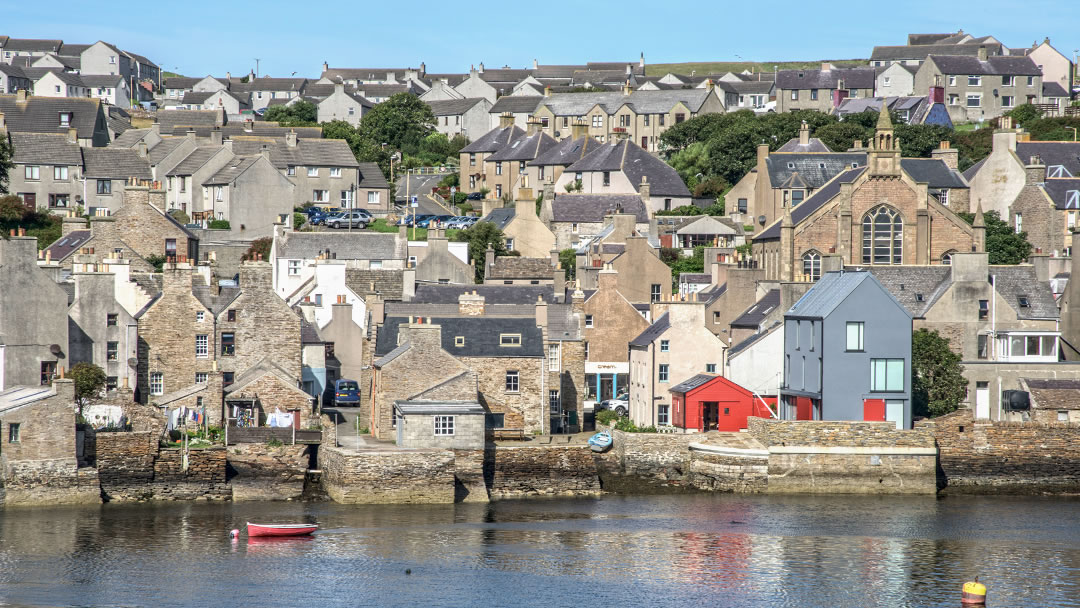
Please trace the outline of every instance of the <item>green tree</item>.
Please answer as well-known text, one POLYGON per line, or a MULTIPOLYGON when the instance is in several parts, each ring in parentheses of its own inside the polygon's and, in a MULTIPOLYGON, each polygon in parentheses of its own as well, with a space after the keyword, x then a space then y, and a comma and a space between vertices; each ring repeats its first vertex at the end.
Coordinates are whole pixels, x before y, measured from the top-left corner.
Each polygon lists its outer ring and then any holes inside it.
POLYGON ((1005 116, 1011 117, 1018 126, 1026 127, 1031 122, 1039 119, 1043 117, 1044 112, 1033 105, 1029 103, 1025 103, 1005 113, 1005 116))
POLYGON ((693 189, 698 183, 698 175, 708 171, 708 155, 705 144, 699 141, 691 144, 685 148, 670 155, 667 162, 680 176, 689 189, 693 189))
POLYGON ((835 152, 843 152, 852 148, 856 140, 860 140, 866 145, 873 136, 874 132, 872 128, 865 127, 852 120, 843 121, 823 126, 814 133, 814 137, 818 138, 831 150, 835 152))
POLYGON ((410 93, 398 93, 376 106, 361 119, 360 131, 373 142, 383 143, 406 154, 414 155, 419 151, 421 142, 435 130, 435 119, 429 106, 410 93))
POLYGON ((269 261, 270 257, 271 248, 273 241, 272 237, 264 237, 254 240, 251 244, 249 248, 242 257, 243 260, 256 260, 258 256, 265 261, 269 261))
POLYGON ((683 256, 681 248, 662 248, 660 252, 661 260, 668 264, 672 271, 672 276, 673 290, 677 291, 678 285, 679 275, 683 273, 700 273, 704 272, 704 245, 695 247, 691 256, 683 256))
MULTIPOLYGON (((997 211, 989 211, 984 213, 984 219, 986 234, 986 248, 989 263, 996 265, 1013 265, 1023 263, 1029 256, 1033 248, 1027 238, 1026 232, 1016 232, 1008 223, 1000 218, 997 211)), ((957 214, 971 225, 974 220, 974 213, 961 212, 957 214)))
POLYGON ((377 142, 368 134, 345 121, 338 120, 321 124, 324 139, 341 139, 347 142, 356 159, 360 162, 376 162, 386 177, 390 177, 390 160, 393 150, 377 142))
POLYGON ((493 223, 485 221, 480 221, 465 229, 456 232, 452 237, 455 241, 468 243, 469 257, 475 268, 475 279, 477 283, 482 283, 484 279, 484 270, 486 252, 489 246, 494 250, 496 256, 508 255, 505 244, 505 234, 493 223))
POLYGON ((9 173, 13 166, 12 160, 14 152, 13 147, 10 143, 8 137, 0 137, 0 195, 8 193, 9 177, 9 173))
POLYGON ((70 376, 74 384, 75 400, 78 410, 78 414, 81 418, 85 406, 100 395, 106 383, 106 372, 100 367, 90 362, 80 362, 71 367, 70 376))
POLYGON ((20 197, 16 195, 7 194, 0 197, 0 222, 7 223, 16 223, 23 219, 26 213, 26 206, 20 197))
POLYGON ((992 138, 994 129, 990 127, 969 131, 954 131, 951 136, 952 146, 958 150, 958 167, 960 171, 965 171, 973 165, 988 156, 992 150, 992 138))
POLYGON ((939 147, 942 141, 950 141, 953 133, 951 129, 938 125, 930 125, 924 124, 910 125, 896 122, 894 129, 895 136, 900 145, 902 157, 907 158, 929 158, 933 150, 939 147))
POLYGON ((263 119, 269 122, 277 122, 282 126, 313 126, 317 124, 318 116, 317 106, 310 102, 302 100, 289 105, 277 105, 267 108, 263 115, 263 119))
POLYGON ((912 377, 913 411, 916 415, 935 417, 949 413, 957 409, 964 396, 967 383, 963 376, 964 367, 960 364, 961 356, 950 349, 949 340, 939 335, 936 330, 919 329, 912 334, 912 377))
POLYGON ((576 275, 576 267, 577 259, 576 250, 572 248, 569 248, 559 251, 559 262, 564 270, 567 281, 571 281, 575 279, 576 275))

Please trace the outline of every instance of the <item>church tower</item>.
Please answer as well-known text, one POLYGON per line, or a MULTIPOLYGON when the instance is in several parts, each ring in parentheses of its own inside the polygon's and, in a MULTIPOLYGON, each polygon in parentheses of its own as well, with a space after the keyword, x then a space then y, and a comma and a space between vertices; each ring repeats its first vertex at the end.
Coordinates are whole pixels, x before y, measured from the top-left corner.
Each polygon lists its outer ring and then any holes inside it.
POLYGON ((888 111, 887 99, 883 99, 876 127, 876 133, 868 153, 869 177, 899 177, 901 173, 901 167, 900 163, 901 155, 899 143, 895 136, 893 125, 888 111))

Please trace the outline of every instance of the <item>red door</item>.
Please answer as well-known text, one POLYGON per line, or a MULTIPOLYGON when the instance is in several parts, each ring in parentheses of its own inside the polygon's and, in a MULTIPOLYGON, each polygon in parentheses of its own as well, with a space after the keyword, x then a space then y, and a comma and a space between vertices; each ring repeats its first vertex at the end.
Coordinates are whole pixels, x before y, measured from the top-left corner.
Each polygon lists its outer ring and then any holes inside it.
POLYGON ((646 150, 648 150, 648 137, 646 136, 642 136, 641 141, 641 147, 646 150))
POLYGON ((812 400, 808 397, 796 397, 796 420, 813 420, 812 405, 812 400))
POLYGON ((864 399, 864 421, 885 421, 885 401, 882 399, 864 399))

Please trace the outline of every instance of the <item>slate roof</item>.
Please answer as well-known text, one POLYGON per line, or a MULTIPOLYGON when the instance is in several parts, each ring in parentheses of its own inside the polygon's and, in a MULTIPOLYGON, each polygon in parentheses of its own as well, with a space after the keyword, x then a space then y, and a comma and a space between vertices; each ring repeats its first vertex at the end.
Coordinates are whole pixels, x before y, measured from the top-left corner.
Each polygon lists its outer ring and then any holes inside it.
POLYGON ((1016 142, 1016 153, 1022 163, 1028 163, 1032 156, 1038 155, 1047 168, 1049 175, 1053 175, 1053 168, 1060 165, 1068 175, 1062 174, 1061 177, 1080 177, 1080 143, 1072 142, 1034 142, 1016 142))
POLYGON ((676 385, 669 389, 670 392, 684 394, 701 386, 719 376, 715 374, 698 374, 676 385))
POLYGON ((124 180, 133 177, 143 180, 152 180, 153 176, 149 163, 146 159, 140 157, 135 149, 127 148, 93 148, 83 147, 82 153, 84 168, 84 176, 88 178, 103 179, 124 180))
POLYGON ((234 156, 226 165, 219 169, 216 173, 205 180, 202 185, 218 185, 231 183, 235 180, 258 161, 261 156, 234 156))
POLYGON ((365 84, 361 83, 357 88, 357 94, 366 99, 372 97, 388 97, 400 93, 414 92, 414 86, 411 84, 365 84))
POLYGON ((181 101, 182 104, 189 105, 201 105, 209 98, 217 93, 219 91, 186 91, 181 101))
POLYGON ((930 55, 927 60, 932 60, 942 73, 948 75, 999 75, 1040 76, 1041 72, 1036 64, 1030 57, 1022 56, 990 56, 984 61, 980 61, 977 57, 948 55, 930 55))
MULTIPOLYGON (((544 343, 542 331, 536 324, 535 317, 471 317, 432 317, 431 324, 441 326, 442 349, 455 356, 468 357, 544 357, 544 343), (521 346, 500 346, 500 334, 521 334, 521 346), (464 346, 455 346, 456 336, 464 336, 464 346)), ((403 324, 408 325, 409 317, 387 317, 377 334, 375 354, 378 358, 397 348, 398 329, 403 324)))
POLYGON ((582 336, 582 320, 580 314, 574 312, 572 303, 548 305, 548 340, 580 340, 582 336))
POLYGON ((83 74, 79 77, 85 86, 94 88, 101 87, 118 87, 123 81, 123 77, 119 75, 95 75, 83 74))
POLYGON ((346 140, 332 139, 298 138, 295 146, 289 147, 283 138, 274 138, 254 136, 231 136, 234 154, 251 155, 259 154, 264 147, 269 149, 271 161, 276 168, 282 169, 291 166, 346 167, 358 167, 359 165, 346 140))
MULTIPOLYGON (((704 215, 687 221, 680 227, 676 230, 676 234, 683 235, 687 234, 702 235, 714 235, 718 234, 731 235, 736 234, 736 230, 729 223, 722 221, 724 218, 704 215)), ((741 235, 741 228, 739 232, 741 235)))
POLYGON ((192 289, 192 294, 209 310, 216 316, 226 310, 236 299, 241 293, 241 287, 222 287, 218 293, 214 293, 214 290, 209 286, 200 282, 193 282, 192 289))
POLYGON ((967 184, 959 172, 951 169, 940 159, 910 158, 901 158, 901 167, 907 174, 917 182, 923 182, 928 183, 929 187, 935 189, 950 188, 948 189, 968 188, 967 184))
POLYGON ((291 232, 277 238, 277 257, 285 259, 314 259, 327 249, 340 260, 360 259, 377 260, 402 259, 404 256, 397 245, 397 233, 382 233, 360 232, 351 233, 311 232, 291 232))
POLYGON ((488 83, 510 83, 515 84, 525 79, 531 75, 530 70, 524 69, 516 69, 503 68, 499 69, 487 69, 477 73, 480 79, 488 83))
POLYGON ((776 289, 771 289, 764 296, 729 324, 733 327, 751 328, 757 329, 770 313, 780 305, 780 290, 776 289))
POLYGON ((774 331, 778 328, 783 326, 783 322, 777 319, 767 327, 755 333, 738 343, 729 348, 726 352, 729 359, 737 355, 774 331))
POLYGON ((650 197, 690 197, 691 193, 676 171, 666 163, 647 152, 636 144, 627 140, 602 145, 587 154, 579 161, 567 167, 564 171, 571 172, 622 171, 636 190, 640 190, 642 177, 646 177, 650 187, 650 197))
POLYGON ((457 285, 435 284, 417 284, 412 302, 417 303, 442 304, 452 304, 457 305, 459 296, 465 293, 470 293, 474 291, 485 298, 485 305, 500 304, 535 304, 539 296, 546 302, 550 304, 556 301, 552 285, 457 285))
POLYGON ((707 284, 711 283, 711 273, 680 273, 678 276, 679 283, 684 284, 707 284))
POLYGON ((389 188, 390 186, 384 174, 377 164, 373 162, 359 162, 358 167, 360 179, 357 187, 368 188, 389 188))
POLYGON ((808 144, 801 144, 798 137, 791 139, 775 151, 779 153, 828 153, 832 152, 819 138, 810 138, 808 144))
POLYGON ((1069 92, 1064 89, 1059 83, 1050 81, 1052 82, 1043 82, 1043 88, 1042 93, 1043 97, 1060 97, 1069 98, 1070 96, 1069 92))
POLYGON ((318 344, 326 342, 320 337, 316 328, 312 323, 308 322, 306 318, 300 315, 301 329, 301 344, 318 344))
POLYGON ((525 135, 525 131, 515 126, 510 127, 498 127, 481 136, 462 149, 461 152, 466 153, 482 153, 495 152, 499 150, 509 142, 525 135))
POLYGON ((400 345, 395 348, 381 357, 375 360, 373 364, 377 367, 382 367, 388 364, 410 349, 412 344, 406 343, 401 345, 400 345))
MULTIPOLYGON (((795 207, 791 212, 793 224, 797 224, 839 194, 842 183, 849 183, 855 180, 865 170, 865 166, 852 169, 848 169, 820 188, 801 204, 795 207)), ((755 241, 760 240, 778 239, 780 235, 780 226, 784 218, 780 218, 753 238, 755 241)))
POLYGON ((908 45, 924 45, 933 44, 956 35, 957 34, 951 32, 949 33, 918 33, 908 34, 908 45))
POLYGON ((1076 210, 1080 210, 1080 178, 1053 178, 1045 180, 1044 189, 1054 202, 1057 209, 1062 210, 1071 209, 1076 210))
POLYGON ((629 342, 630 347, 646 347, 662 335, 670 326, 670 319, 666 312, 657 319, 644 331, 639 335, 629 342))
POLYGON ((173 133, 177 127, 181 126, 185 127, 190 126, 215 127, 218 122, 218 110, 159 110, 156 115, 156 120, 159 124, 162 133, 173 133))
POLYGON ((441 116, 460 115, 486 100, 482 98, 466 98, 464 99, 456 99, 432 101, 425 102, 431 108, 432 112, 435 116, 441 116))
POLYGON ((866 280, 874 280, 869 272, 834 271, 823 274, 820 280, 808 291, 786 312, 786 316, 805 318, 826 318, 838 306, 857 288, 866 280))
POLYGON ((558 222, 585 223, 598 223, 603 222, 605 217, 614 213, 627 213, 636 215, 637 222, 644 223, 649 221, 648 211, 638 195, 606 194, 557 194, 551 204, 553 221, 558 222))
POLYGON ((1080 409, 1080 380, 1066 379, 1044 379, 1022 378, 1030 392, 1032 400, 1038 409, 1051 410, 1073 410, 1080 409))
POLYGON ((513 140, 509 145, 505 146, 485 159, 485 162, 506 161, 531 161, 539 154, 555 146, 557 142, 551 137, 542 132, 539 132, 513 140))
POLYGON ((780 70, 777 76, 776 85, 777 89, 792 90, 819 89, 838 89, 840 79, 844 81, 844 89, 875 89, 876 72, 872 67, 865 68, 834 68, 830 70, 780 70))
POLYGON ((51 254, 51 259, 55 261, 62 261, 75 251, 81 248, 92 236, 90 229, 73 231, 57 240, 45 249, 51 254))
POLYGON ((590 137, 583 137, 576 139, 567 138, 537 155, 535 159, 526 163, 531 166, 552 165, 568 166, 580 160, 588 153, 592 151, 597 147, 603 145, 590 137))
POLYGON ((1019 265, 1015 266, 989 266, 989 272, 994 278, 994 284, 998 294, 1015 309, 1020 319, 1060 319, 1060 314, 1048 282, 1038 280, 1034 267, 1029 265, 1019 265), (1018 300, 1022 296, 1028 300, 1029 307, 1021 307, 1018 300))
POLYGON ((516 207, 502 208, 493 209, 486 217, 484 217, 481 221, 491 222, 497 226, 500 230, 504 230, 508 224, 512 221, 516 214, 516 207))
POLYGON ((222 150, 222 146, 212 145, 207 145, 198 147, 187 156, 171 170, 167 174, 167 176, 182 176, 191 175, 222 150))
POLYGON ((915 318, 923 318, 934 304, 947 290, 952 283, 951 267, 943 265, 917 266, 886 266, 874 265, 865 267, 893 296, 915 318))
POLYGON ((485 277, 493 280, 514 279, 551 279, 554 272, 550 258, 532 258, 513 256, 500 256, 495 258, 493 266, 486 270, 485 277))
POLYGON ((638 114, 658 114, 670 112, 677 104, 682 103, 692 112, 697 112, 714 92, 705 89, 679 89, 669 90, 636 90, 625 96, 622 91, 579 93, 560 93, 542 98, 541 105, 548 107, 555 116, 583 116, 595 106, 600 105, 608 115, 613 114, 624 105, 628 105, 638 114))
POLYGON ((185 138, 177 137, 166 137, 156 145, 148 151, 148 157, 149 161, 152 165, 156 165, 164 160, 166 156, 178 148, 185 140, 185 138))
POLYGON ((965 179, 969 182, 973 179, 986 161, 985 157, 984 159, 978 161, 962 173, 965 179))
POLYGON ((766 159, 766 168, 773 187, 790 187, 818 189, 838 175, 851 169, 854 163, 863 168, 866 164, 866 152, 861 152, 786 154, 771 154, 766 159))
POLYGON ((2 47, 6 51, 14 51, 58 53, 63 45, 62 40, 46 39, 26 39, 8 38, 2 47))
POLYGON ((744 95, 755 94, 768 94, 772 92, 775 86, 774 81, 758 81, 727 82, 716 82, 716 85, 725 89, 729 89, 735 93, 744 95))
POLYGON ((126 130, 115 138, 110 145, 116 147, 133 147, 149 133, 150 129, 146 128, 133 129, 135 128, 126 130))
POLYGON ((204 79, 204 77, 170 77, 162 79, 162 87, 168 89, 190 89, 196 84, 204 79))
POLYGON ((15 95, 0 95, 0 111, 4 114, 8 132, 62 133, 66 134, 69 127, 59 125, 59 112, 73 112, 71 127, 76 128, 78 137, 82 139, 91 139, 94 135, 99 114, 102 110, 100 100, 91 98, 73 98, 69 97, 59 98, 31 96, 23 103, 17 103, 15 95))
POLYGON ((497 100, 488 111, 492 114, 500 114, 504 112, 532 114, 537 109, 544 98, 543 96, 521 95, 505 95, 497 99, 497 100))
POLYGON ((69 142, 67 135, 63 134, 22 132, 11 132, 10 137, 14 148, 13 161, 18 164, 45 165, 56 165, 77 166, 82 164, 82 158, 79 145, 74 142, 69 142))
POLYGON ((246 83, 240 83, 234 84, 229 88, 233 91, 242 92, 265 91, 293 91, 298 92, 303 90, 308 81, 306 78, 277 78, 264 76, 250 80, 246 83))
MULTIPOLYGON (((924 60, 930 55, 977 56, 981 45, 977 44, 920 44, 918 45, 892 46, 875 46, 871 54, 870 61, 924 60)), ((990 45, 987 50, 992 53, 995 45, 990 45)))

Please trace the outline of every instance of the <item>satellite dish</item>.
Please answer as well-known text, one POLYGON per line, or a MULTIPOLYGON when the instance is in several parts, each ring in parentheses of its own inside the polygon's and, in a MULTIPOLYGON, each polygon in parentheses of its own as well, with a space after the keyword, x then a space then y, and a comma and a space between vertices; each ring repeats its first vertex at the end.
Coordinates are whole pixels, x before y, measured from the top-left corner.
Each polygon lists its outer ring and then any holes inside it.
POLYGON ((132 357, 127 360, 127 363, 129 367, 133 368, 137 368, 137 366, 138 362, 136 358, 132 357))
POLYGON ((52 344, 49 348, 50 352, 55 356, 58 356, 62 354, 62 351, 60 345, 56 344, 52 344))
POLYGON ((765 215, 759 215, 758 220, 759 224, 763 225, 766 223, 766 219, 767 219, 765 215))

